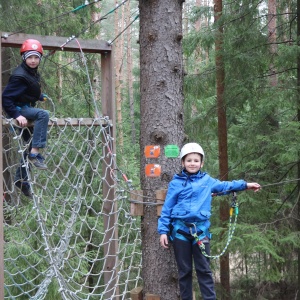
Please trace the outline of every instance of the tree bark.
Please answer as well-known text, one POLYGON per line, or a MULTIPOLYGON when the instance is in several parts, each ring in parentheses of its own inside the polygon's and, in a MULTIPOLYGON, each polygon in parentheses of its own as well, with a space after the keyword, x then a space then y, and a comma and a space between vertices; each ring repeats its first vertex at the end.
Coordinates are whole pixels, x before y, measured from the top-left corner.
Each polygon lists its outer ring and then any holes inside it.
MULTIPOLYGON (((219 153, 219 158, 220 180, 228 180, 228 161, 227 138, 226 104, 224 99, 225 81, 225 73, 223 57, 222 53, 223 49, 223 28, 221 24, 217 24, 217 28, 215 40, 216 58, 215 57, 216 69, 216 79, 218 122, 218 131, 219 153)), ((230 299, 230 279, 229 258, 229 254, 225 253, 220 260, 220 278, 222 289, 221 299, 226 300, 230 299)), ((220 220, 226 229, 226 222, 229 218, 229 205, 226 200, 222 200, 220 206, 220 220)), ((215 23, 218 23, 222 14, 222 0, 215 0, 214 4, 215 23)))
MULTIPOLYGON (((101 65, 100 59, 96 58, 95 59, 93 62, 96 66, 96 70, 94 73, 92 83, 94 97, 96 102, 101 101, 101 92, 99 86, 101 86, 101 79, 100 75, 101 65)), ((92 15, 92 21, 95 22, 100 19, 101 15, 101 13, 99 12, 93 12, 92 15)), ((97 10, 101 11, 101 7, 102 3, 100 2, 93 5, 97 8, 97 10)), ((101 33, 100 29, 98 33, 95 37, 97 40, 101 40, 101 33)), ((98 117, 100 116, 95 116, 98 117)))
POLYGON ((269 34, 270 52, 271 57, 270 70, 271 75, 270 78, 270 83, 272 87, 278 86, 277 85, 277 81, 278 81, 276 73, 276 69, 273 62, 277 53, 276 34, 276 0, 269 0, 268 3, 268 30, 269 34))
MULTIPOLYGON (((123 128, 122 105, 122 93, 123 83, 122 85, 123 79, 123 62, 124 40, 124 35, 122 35, 117 39, 116 39, 114 43, 115 49, 115 71, 116 75, 115 79, 116 95, 116 105, 117 119, 118 129, 117 133, 118 139, 118 143, 121 150, 124 144, 123 133, 123 128)), ((124 5, 122 5, 121 10, 115 10, 115 36, 122 32, 124 28, 124 5)), ((115 0, 115 6, 118 6, 118 1, 115 0)))
MULTIPOLYGON (((298 52, 297 63, 297 108, 297 115, 299 126, 300 124, 300 55, 298 52)), ((297 21, 298 19, 297 26, 298 46, 299 48, 300 46, 300 40, 299 42, 300 35, 300 0, 297 0, 297 21)), ((300 286, 300 250, 298 247, 298 287, 300 286)), ((300 151, 298 151, 298 178, 300 178, 300 151)), ((300 188, 300 181, 298 181, 298 200, 299 202, 300 188)), ((300 219, 300 206, 298 201, 298 220, 300 219)), ((300 300, 300 293, 298 288, 297 294, 297 300, 300 300)), ((297 226, 297 230, 300 231, 300 222, 298 221, 297 226)))
MULTIPOLYGON (((133 145, 136 144, 136 130, 134 114, 134 106, 133 85, 133 73, 132 75, 133 63, 132 54, 131 41, 132 31, 130 26, 127 31, 127 71, 128 93, 129 101, 130 113, 131 135, 131 140, 133 145)), ((130 22, 130 1, 128 1, 126 5, 126 16, 127 24, 131 23, 130 22)))
POLYGON ((165 145, 174 144, 181 147, 184 141, 183 112, 183 74, 182 51, 182 0, 140 0, 139 4, 140 12, 140 73, 141 111, 141 128, 140 141, 141 153, 144 153, 145 145, 160 145, 162 154, 156 159, 147 159, 141 156, 141 182, 144 198, 144 215, 142 219, 142 258, 143 262, 142 273, 144 284, 144 294, 147 293, 159 295, 161 300, 168 299, 174 300, 179 299, 179 295, 177 275, 177 269, 172 249, 166 250, 160 247, 157 229, 157 218, 156 206, 150 204, 155 201, 155 191, 166 188, 174 173, 179 172, 180 162, 178 158, 169 159, 165 157, 163 151, 165 145), (148 163, 160 164, 162 172, 160 177, 153 178, 145 176, 145 166, 148 163))
MULTIPOLYGON (((275 89, 278 84, 278 80, 276 66, 275 68, 274 61, 276 60, 277 50, 278 48, 276 42, 277 37, 276 36, 277 31, 276 26, 276 0, 269 0, 268 3, 268 42, 270 43, 270 47, 269 50, 271 59, 269 67, 270 78, 269 82, 270 82, 271 89, 275 87, 275 89)), ((279 129, 279 123, 276 116, 277 116, 277 110, 275 106, 272 112, 268 114, 267 119, 268 123, 272 129, 277 130, 279 129)), ((277 164, 276 162, 272 162, 272 166, 276 169, 277 164)))

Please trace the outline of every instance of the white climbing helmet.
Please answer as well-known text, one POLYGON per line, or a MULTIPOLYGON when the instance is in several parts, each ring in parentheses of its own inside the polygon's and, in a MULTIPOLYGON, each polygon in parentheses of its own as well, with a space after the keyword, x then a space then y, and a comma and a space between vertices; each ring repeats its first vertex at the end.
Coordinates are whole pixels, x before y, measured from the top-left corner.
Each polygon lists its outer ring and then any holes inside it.
POLYGON ((202 155, 204 161, 204 153, 203 149, 199 144, 195 143, 186 143, 182 148, 180 152, 180 159, 181 159, 186 155, 192 153, 200 153, 198 154, 202 155))

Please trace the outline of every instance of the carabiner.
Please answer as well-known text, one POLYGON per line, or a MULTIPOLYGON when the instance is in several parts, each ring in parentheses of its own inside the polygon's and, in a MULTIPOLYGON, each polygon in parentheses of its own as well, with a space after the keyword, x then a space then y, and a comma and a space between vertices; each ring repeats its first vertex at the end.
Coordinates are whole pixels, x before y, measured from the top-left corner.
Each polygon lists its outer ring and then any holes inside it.
POLYGON ((194 226, 195 232, 193 235, 192 227, 189 227, 190 234, 195 238, 197 237, 198 239, 197 232, 197 228, 195 223, 190 223, 194 226))

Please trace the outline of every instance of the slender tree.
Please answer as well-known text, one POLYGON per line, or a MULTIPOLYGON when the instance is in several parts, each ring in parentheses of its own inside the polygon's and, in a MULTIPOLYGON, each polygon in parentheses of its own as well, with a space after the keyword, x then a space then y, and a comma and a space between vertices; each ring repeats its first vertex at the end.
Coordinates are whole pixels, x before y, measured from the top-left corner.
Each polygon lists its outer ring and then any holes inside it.
MULTIPOLYGON (((298 52, 297 61, 297 102, 298 106, 297 113, 297 118, 299 125, 300 123, 300 55, 298 52)), ((298 49, 300 46, 300 0, 297 0, 297 25, 298 49)), ((300 231, 300 221, 299 223, 300 215, 300 207, 299 203, 300 197, 300 181, 298 181, 298 227, 298 231, 300 231)), ((300 249, 298 246, 297 252, 298 250, 298 288, 300 284, 300 249)), ((300 151, 298 151, 298 171, 297 169, 298 180, 300 177, 300 151)), ((300 300, 300 297, 299 288, 298 289, 297 298, 297 300, 300 300)))
MULTIPOLYGON (((120 35, 122 36, 116 40, 114 44, 115 46, 115 70, 116 74, 115 78, 116 94, 116 109, 117 113, 118 133, 118 138, 120 146, 123 147, 124 143, 123 134, 123 128, 122 105, 122 93, 123 83, 122 85, 123 79, 123 64, 124 42, 124 35, 120 35)), ((122 32, 124 28, 124 21, 125 15, 124 6, 122 6, 121 9, 115 11, 115 36, 122 32)), ((115 1, 116 7, 119 1, 115 1)))
MULTIPOLYGON (((269 0, 268 3, 268 30, 269 34, 270 50, 270 55, 274 58, 277 53, 276 34, 276 0, 269 0)), ((271 74, 270 79, 270 84, 272 87, 276 87, 278 79, 277 80, 276 68, 275 70, 273 61, 271 61, 270 66, 270 70, 271 74)))
MULTIPOLYGON (((226 106, 224 98, 225 82, 225 73, 223 57, 222 53, 223 49, 223 28, 219 21, 222 14, 222 0, 215 0, 215 22, 217 27, 215 41, 216 56, 215 60, 216 64, 216 92, 217 100, 218 122, 218 130, 219 152, 219 162, 220 176, 221 180, 228 180, 228 162, 227 139, 227 129, 226 106)), ((227 253, 220 258, 220 275, 221 285, 223 289, 222 292, 222 299, 226 300, 230 298, 230 281, 229 258, 229 254, 227 253)), ((220 219, 225 225, 229 217, 229 206, 227 200, 222 200, 220 204, 220 219)))
MULTIPOLYGON (((127 40, 127 73, 128 95, 129 99, 130 117, 131 139, 132 144, 136 144, 136 132, 134 114, 134 105, 133 84, 133 61, 131 44, 131 40, 133 31, 131 27, 127 30, 126 34, 127 40)), ((130 22, 130 17, 131 13, 130 8, 130 1, 128 1, 126 5, 126 23, 129 24, 130 22)))

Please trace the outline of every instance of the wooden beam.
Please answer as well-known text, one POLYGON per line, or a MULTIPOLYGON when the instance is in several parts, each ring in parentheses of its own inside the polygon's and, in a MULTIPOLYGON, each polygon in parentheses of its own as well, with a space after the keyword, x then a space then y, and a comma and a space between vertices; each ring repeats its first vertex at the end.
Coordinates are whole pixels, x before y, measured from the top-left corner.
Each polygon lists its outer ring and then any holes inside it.
MULTIPOLYGON (((119 286, 117 285, 118 271, 116 267, 118 259, 117 253, 118 249, 118 237, 117 206, 117 202, 115 199, 115 180, 113 176, 113 166, 111 163, 112 158, 111 157, 112 153, 116 153, 116 131, 114 127, 107 128, 107 133, 113 138, 109 144, 106 137, 103 133, 103 144, 108 144, 104 149, 104 162, 102 171, 102 175, 104 179, 102 189, 104 200, 104 205, 103 210, 104 214, 103 221, 105 235, 104 238, 104 247, 103 247, 105 259, 104 268, 106 271, 104 274, 104 283, 108 291, 103 294, 104 299, 119 299, 119 297, 113 297, 114 293, 119 294, 119 286), (112 169, 106 169, 105 166, 109 167, 112 169)), ((101 56, 101 101, 102 115, 107 117, 112 120, 112 124, 115 124, 115 108, 114 85, 114 71, 112 50, 101 56)))
POLYGON ((133 202, 130 203, 130 210, 131 216, 143 216, 143 191, 141 190, 135 190, 130 192, 130 197, 133 202), (142 203, 134 203, 134 201, 140 202, 142 203))
POLYGON ((167 189, 162 189, 164 190, 157 190, 156 193, 156 202, 161 205, 157 205, 157 216, 160 216, 161 214, 162 207, 164 203, 167 191, 167 189))
POLYGON ((135 288, 130 291, 130 299, 133 300, 143 300, 143 288, 141 287, 137 287, 135 288))
POLYGON ((80 52, 80 48, 84 49, 84 53, 104 53, 111 52, 112 48, 112 45, 105 41, 91 40, 86 40, 77 38, 78 42, 70 37, 47 36, 30 34, 19 33, 15 34, 7 32, 7 33, 2 32, 1 37, 2 47, 20 48, 24 41, 28 39, 35 39, 39 41, 42 45, 44 50, 68 51, 73 52, 80 52), (63 50, 60 46, 64 45, 63 50), (66 44, 65 43, 69 40, 71 41, 66 44))
MULTIPOLYGON (((144 215, 143 208, 143 204, 147 205, 147 203, 142 203, 143 201, 143 191, 141 190, 131 191, 131 200, 132 200, 130 209, 132 217, 133 216, 142 216, 144 215), (138 202, 142 202, 140 203, 134 203, 135 199, 138 202)), ((157 212, 157 216, 160 216, 161 214, 162 207, 164 203, 167 192, 167 189, 161 189, 163 190, 158 190, 154 193, 156 193, 157 212)))
POLYGON ((115 81, 114 78, 115 74, 114 69, 113 52, 109 52, 111 53, 106 53, 105 55, 101 55, 101 102, 102 112, 103 116, 108 116, 112 121, 114 125, 115 123, 115 110, 116 112, 115 103, 115 84, 114 86, 115 81))
MULTIPOLYGON (((58 119, 54 118, 49 120, 48 126, 54 126, 52 125, 59 126, 63 126, 67 125, 72 126, 99 126, 106 125, 110 123, 110 120, 105 121, 107 120, 102 119, 100 120, 96 120, 92 118, 70 118, 58 119)), ((21 128, 20 127, 15 119, 2 119, 2 125, 5 126, 11 125, 17 127, 21 128)), ((27 127, 31 127, 34 126, 34 122, 29 122, 27 127)))
POLYGON ((153 294, 146 294, 145 296, 145 300, 160 300, 160 296, 153 294))

